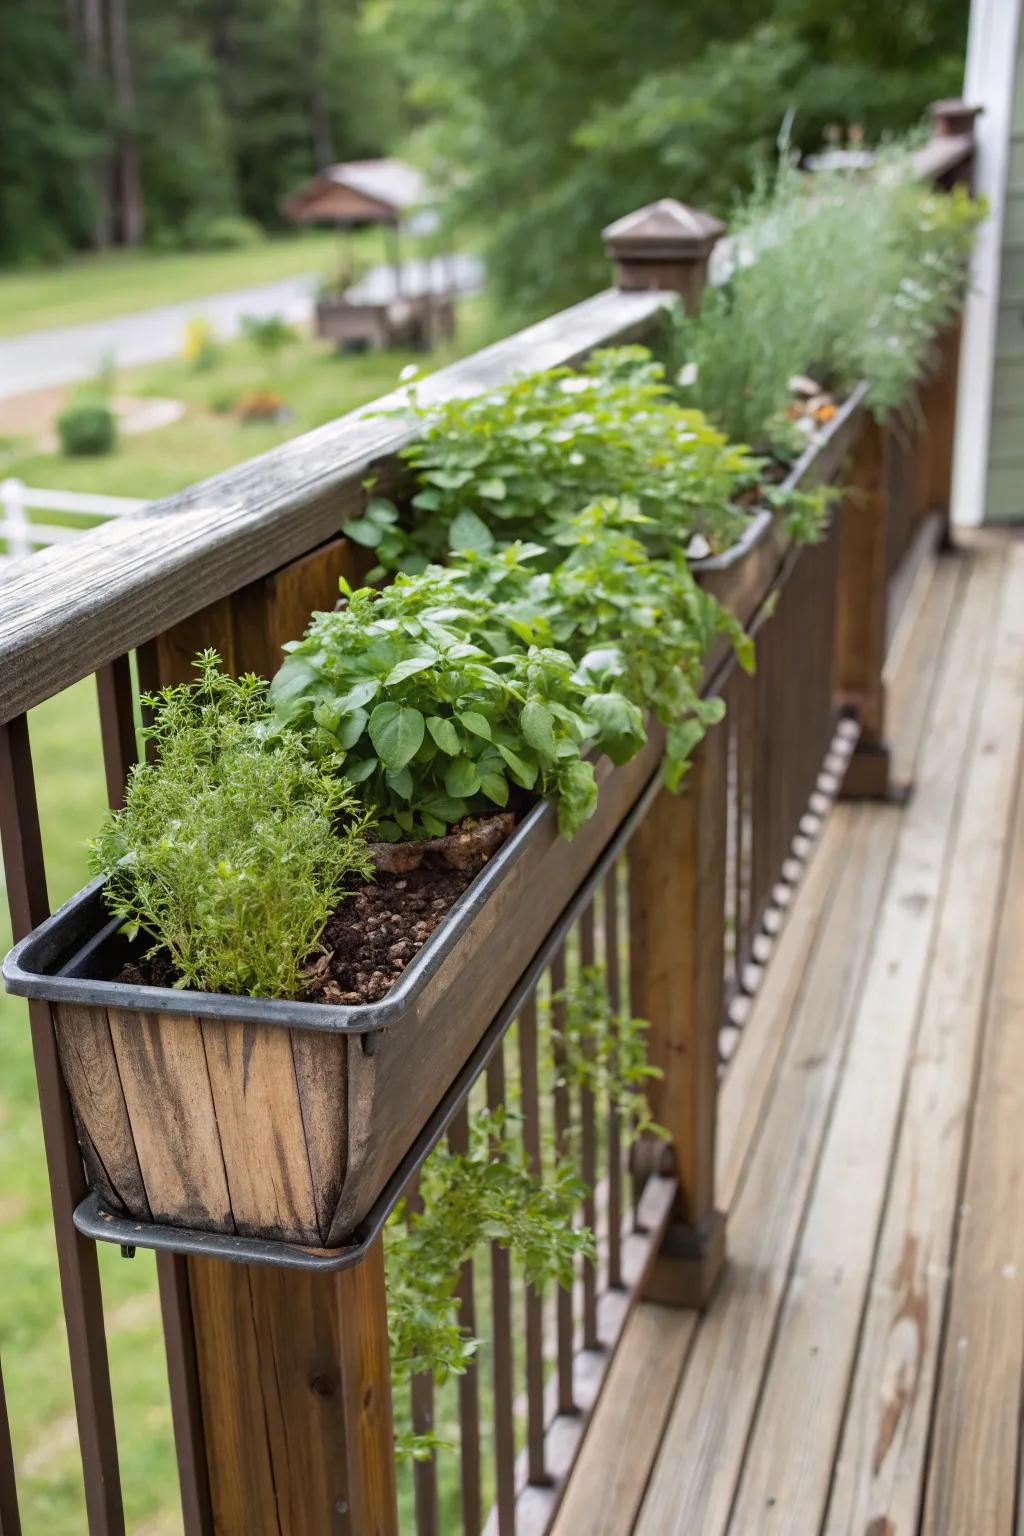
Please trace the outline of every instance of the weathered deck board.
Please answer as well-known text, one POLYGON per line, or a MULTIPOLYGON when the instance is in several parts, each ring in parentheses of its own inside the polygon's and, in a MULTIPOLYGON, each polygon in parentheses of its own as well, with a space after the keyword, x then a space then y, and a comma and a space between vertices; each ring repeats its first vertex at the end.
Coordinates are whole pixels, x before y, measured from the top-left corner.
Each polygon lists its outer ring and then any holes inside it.
POLYGON ((1005 829, 1013 812, 1024 709, 1024 565, 1017 554, 1008 576, 992 668, 987 675, 980 725, 974 741, 947 887, 908 1086, 903 1121, 829 1508, 827 1536, 859 1536, 873 1528, 904 1536, 918 1531, 922 1481, 964 1147, 992 948, 1003 895, 1005 829))
MULTIPOLYGON (((699 1330, 638 1523, 641 1536, 663 1536, 694 1531, 709 1536, 727 1530, 777 1325, 789 1292, 790 1267, 836 1098, 841 1092, 844 1066, 875 941, 876 920, 897 871, 891 868, 898 845, 905 842, 906 822, 893 808, 840 809, 836 814, 850 818, 850 837, 842 877, 820 942, 813 950, 777 1082, 730 1221, 731 1264, 714 1305, 699 1330)), ((938 648, 936 697, 926 713, 919 769, 926 776, 946 754, 937 750, 956 717, 956 692, 951 683, 951 655, 938 648)), ((967 612, 965 595, 955 611, 946 646, 951 648, 965 621, 980 640, 984 615, 976 604, 967 612)), ((761 1511, 751 1530, 760 1531, 761 1511)))
POLYGON ((1021 1466, 1021 1391, 1024 1350, 1024 1002, 1024 795, 1019 794, 1011 845, 1011 856, 987 1013, 986 1030, 960 1216, 946 1340, 932 1433, 922 1536, 957 1536, 964 1531, 986 1536, 1013 1536, 1015 1499, 1019 1534, 1024 1516, 1024 1500, 1015 1473, 1021 1466))
MULTIPOLYGON (((835 810, 815 851, 725 1080, 720 1103, 718 1200, 730 1210, 730 1270, 700 1333, 721 1312, 731 1287, 738 1291, 744 1316, 734 1311, 715 1348, 703 1343, 705 1361, 687 1364, 695 1425, 702 1425, 698 1461, 710 1473, 733 1432, 739 1454, 772 1326, 775 1306, 764 1305, 756 1274, 777 1259, 774 1292, 780 1298, 801 1208, 800 1192, 792 1184, 792 1169, 805 1162, 804 1187, 810 1179, 810 1148, 819 1137, 840 1057, 839 1042, 828 1045, 830 1006, 846 979, 849 991, 867 950, 844 956, 851 920, 866 942, 899 824, 895 813, 841 805, 835 810), (708 1374, 719 1354, 746 1359, 750 1345, 746 1414, 728 1414, 728 1403, 719 1401, 717 1418, 703 1422, 703 1401, 693 1384, 708 1374), (733 1199, 750 1161, 744 1204, 733 1199), (781 1243, 775 1222, 785 1225, 786 1239, 781 1243)), ((621 1353, 567 1494, 556 1536, 592 1529, 602 1536, 632 1530, 661 1437, 648 1431, 657 1404, 670 1406, 695 1326, 684 1321, 669 1325, 662 1311, 640 1307, 629 1325, 621 1353), (635 1353, 646 1362, 643 1373, 629 1373, 628 1362, 635 1353)), ((944 659, 944 637, 963 585, 963 571, 952 560, 938 567, 918 623, 895 659, 889 684, 900 703, 900 727, 893 744, 905 773, 914 767, 928 716, 930 687, 944 659)), ((649 1514, 648 1532, 705 1529, 697 1518, 690 1527, 668 1525, 674 1494, 666 1488, 666 1512, 649 1514)), ((726 1508, 733 1483, 726 1479, 726 1508)))
POLYGON ((556 1536, 693 1536, 1024 1536, 1020 1449, 1024 1336, 1024 787, 1024 543, 983 534, 923 575, 889 660, 897 774, 917 776, 910 806, 841 806, 834 812, 812 856, 722 1090, 717 1197, 730 1205, 729 1265, 708 1313, 692 1319, 641 1306, 632 1320, 562 1509, 556 1536))
POLYGON ((913 799, 901 814, 897 848, 881 907, 875 918, 871 960, 864 977, 840 1085, 779 1322, 778 1336, 765 1381, 728 1531, 799 1536, 816 1528, 826 1501, 900 1111, 904 1079, 933 955, 937 918, 951 875, 950 847, 962 800, 968 759, 996 639, 992 620, 1004 588, 1002 562, 982 558, 973 570, 953 640, 949 663, 941 675, 913 799))

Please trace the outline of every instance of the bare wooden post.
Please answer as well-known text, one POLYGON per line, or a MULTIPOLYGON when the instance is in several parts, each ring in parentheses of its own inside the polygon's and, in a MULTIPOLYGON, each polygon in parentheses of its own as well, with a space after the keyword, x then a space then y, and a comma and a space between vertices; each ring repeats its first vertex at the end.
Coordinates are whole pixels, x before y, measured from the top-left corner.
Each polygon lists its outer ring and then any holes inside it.
MULTIPOLYGON (((654 1117, 672 1135, 671 1159, 680 1187, 677 1209, 645 1287, 647 1298, 682 1306, 703 1307, 710 1295, 725 1254, 725 1217, 715 1207, 715 1157, 718 1044, 724 993, 724 933, 728 732, 714 727, 696 752, 681 796, 663 790, 629 843, 631 1008, 650 1022, 649 1059, 664 1075, 649 1088, 654 1117)), ((658 1156, 658 1144, 640 1144, 658 1156)))
POLYGON ((890 748, 884 737, 885 695, 883 676, 886 642, 887 536, 887 493, 889 478, 889 428, 869 417, 860 435, 843 475, 836 624, 836 692, 839 703, 856 715, 862 732, 844 779, 843 795, 850 798, 888 798, 890 791, 890 748))
MULTIPOLYGON (((950 509, 961 335, 961 322, 958 316, 937 340, 934 368, 922 385, 919 400, 922 428, 918 444, 918 512, 923 517, 937 511, 942 517, 942 542, 947 548, 950 543, 950 509)), ((973 142, 976 118, 981 110, 956 99, 935 102, 930 107, 933 140, 960 138, 973 142)), ((971 186, 974 154, 969 151, 947 179, 950 183, 971 186)))
POLYGON ((603 237, 606 253, 614 263, 617 285, 623 289, 662 289, 680 294, 687 314, 697 313, 706 280, 710 254, 726 227, 710 214, 668 198, 648 205, 604 228, 603 237))
MULTIPOLYGON (((397 1504, 383 1250, 379 1239, 359 1266, 336 1275, 189 1258, 188 1277, 213 1520, 218 1536, 397 1536, 397 1504)), ((300 635, 312 610, 333 605, 340 575, 359 579, 359 556, 339 539, 200 612, 157 639, 145 661, 161 686, 191 675, 191 657, 204 645, 216 645, 231 670, 271 673, 281 661, 280 642, 300 635)))
MULTIPOLYGON (((726 768, 726 733, 712 731, 695 755, 682 796, 661 793, 629 844, 631 1004, 637 1014, 650 1020, 649 1055, 664 1076, 650 1087, 654 1116, 671 1133, 672 1147, 646 1142, 634 1149, 636 1170, 642 1175, 663 1164, 675 1168, 681 1186, 677 1209, 644 1288, 648 1297, 682 1306, 702 1306, 709 1297, 724 1257, 724 1216, 714 1208, 715 1131, 717 1107, 717 1050, 723 1003, 726 768)), ((665 198, 618 220, 602 232, 621 289, 659 289, 680 294, 687 314, 699 311, 711 253, 725 226, 711 215, 665 198)))

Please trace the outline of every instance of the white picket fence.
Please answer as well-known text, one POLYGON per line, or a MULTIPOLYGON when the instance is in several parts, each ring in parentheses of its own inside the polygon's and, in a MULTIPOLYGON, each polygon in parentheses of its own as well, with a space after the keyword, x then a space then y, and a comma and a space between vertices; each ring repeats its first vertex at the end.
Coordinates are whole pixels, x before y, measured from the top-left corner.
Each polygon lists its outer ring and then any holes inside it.
POLYGON ((28 516, 29 512, 46 511, 92 518, 112 518, 124 516, 142 509, 149 504, 146 500, 30 487, 13 477, 0 481, 0 544, 6 547, 6 554, 0 548, 0 560, 22 558, 50 545, 74 540, 87 530, 77 526, 35 522, 28 516))

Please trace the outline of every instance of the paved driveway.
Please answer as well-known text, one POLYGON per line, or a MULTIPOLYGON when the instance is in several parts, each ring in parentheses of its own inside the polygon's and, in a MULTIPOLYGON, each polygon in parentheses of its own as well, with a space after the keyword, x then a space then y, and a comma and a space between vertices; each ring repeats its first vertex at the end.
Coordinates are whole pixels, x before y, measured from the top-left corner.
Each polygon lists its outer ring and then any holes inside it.
POLYGON ((108 354, 120 369, 174 355, 181 350, 186 322, 200 314, 208 319, 219 336, 227 338, 239 332, 242 316, 280 314, 293 323, 304 320, 311 314, 317 279, 314 274, 127 314, 103 321, 43 330, 8 339, 0 338, 0 399, 94 376, 108 354))

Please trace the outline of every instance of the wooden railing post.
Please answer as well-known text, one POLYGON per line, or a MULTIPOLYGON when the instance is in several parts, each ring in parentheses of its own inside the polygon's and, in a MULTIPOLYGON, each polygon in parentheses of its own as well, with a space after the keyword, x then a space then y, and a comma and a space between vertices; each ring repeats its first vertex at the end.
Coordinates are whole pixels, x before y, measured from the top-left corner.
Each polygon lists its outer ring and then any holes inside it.
MULTIPOLYGON (((379 1239, 356 1268, 332 1274, 189 1257, 188 1279, 211 1506, 216 1536, 397 1536, 397 1505, 383 1248, 379 1239)), ((191 674, 191 659, 203 646, 216 646, 230 670, 272 674, 282 659, 281 642, 301 634, 312 610, 334 606, 340 575, 360 579, 359 553, 338 539, 203 610, 163 634, 139 656, 147 687, 181 681, 191 674)))
POLYGON ((382 1238, 357 1267, 334 1275, 192 1258, 189 1267, 214 1526, 219 1536, 397 1536, 397 1503, 382 1238))
MULTIPOLYGON (((917 512, 923 518, 937 512, 941 518, 942 542, 946 548, 950 545, 950 513, 962 321, 958 316, 937 339, 932 367, 920 390, 919 399, 920 430, 918 439, 917 512)), ((958 99, 933 102, 931 109, 932 141, 954 138, 973 139, 979 109, 958 99)), ((971 186, 974 154, 968 153, 947 180, 952 184, 971 186)))
POLYGON ((680 294, 687 314, 696 314, 706 281, 710 254, 726 227, 710 214, 667 197, 627 215, 603 229, 605 252, 614 264, 617 287, 625 290, 659 289, 680 294))
POLYGON ((861 734, 844 779, 843 795, 852 798, 888 798, 890 791, 890 748, 885 739, 885 693, 883 675, 886 646, 887 549, 887 498, 890 476, 888 426, 868 416, 843 473, 836 625, 836 692, 839 703, 857 716, 861 734))
MULTIPOLYGON (((698 1308, 707 1302, 725 1256, 725 1218, 715 1207, 715 1158, 718 1046, 723 1006, 728 732, 714 727, 696 752, 680 796, 663 789, 631 840, 629 850, 631 1007, 649 1022, 648 1055, 662 1075, 648 1089, 654 1117, 671 1135, 671 1161, 680 1184, 677 1208, 644 1290, 649 1299, 698 1308)), ((640 1148, 664 1155, 669 1149, 645 1141, 640 1148)))

